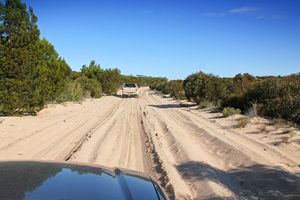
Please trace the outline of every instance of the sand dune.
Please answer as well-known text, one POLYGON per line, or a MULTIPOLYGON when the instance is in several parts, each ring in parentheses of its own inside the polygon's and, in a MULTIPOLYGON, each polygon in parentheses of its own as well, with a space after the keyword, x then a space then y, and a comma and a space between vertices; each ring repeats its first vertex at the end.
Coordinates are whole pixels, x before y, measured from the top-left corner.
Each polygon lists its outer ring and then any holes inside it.
POLYGON ((167 190, 171 199, 300 199, 300 145, 299 128, 294 129, 297 134, 292 143, 280 143, 283 134, 287 134, 285 125, 275 130, 268 120, 260 118, 253 118, 251 124, 242 129, 236 128, 236 116, 225 118, 209 109, 199 110, 195 107, 180 107, 179 103, 170 98, 164 98, 146 88, 141 88, 141 96, 137 98, 123 98, 119 96, 107 96, 100 99, 90 99, 80 103, 66 103, 62 105, 49 105, 36 116, 18 117, 0 117, 4 120, 0 124, 0 160, 14 159, 59 160, 100 164, 112 167, 117 166, 146 172, 156 177, 167 190))

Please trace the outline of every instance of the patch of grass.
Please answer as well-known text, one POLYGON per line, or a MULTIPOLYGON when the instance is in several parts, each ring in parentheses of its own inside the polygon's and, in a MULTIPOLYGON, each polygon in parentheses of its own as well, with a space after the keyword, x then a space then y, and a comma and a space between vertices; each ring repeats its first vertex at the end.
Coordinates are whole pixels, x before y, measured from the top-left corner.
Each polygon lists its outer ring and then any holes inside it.
POLYGON ((231 107, 227 107, 225 108, 224 108, 222 112, 223 116, 224 117, 228 117, 236 114, 240 114, 241 112, 241 110, 240 109, 236 109, 231 107))
POLYGON ((247 124, 251 123, 250 122, 250 119, 247 117, 240 117, 238 120, 238 122, 237 127, 240 128, 245 128, 247 124))

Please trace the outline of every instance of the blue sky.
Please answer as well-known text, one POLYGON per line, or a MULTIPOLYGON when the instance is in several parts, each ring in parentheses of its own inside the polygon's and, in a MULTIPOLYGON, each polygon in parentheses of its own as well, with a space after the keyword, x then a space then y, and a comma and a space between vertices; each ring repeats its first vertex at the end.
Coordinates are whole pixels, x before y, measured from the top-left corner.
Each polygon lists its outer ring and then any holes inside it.
POLYGON ((27 5, 31 5, 39 19, 38 24, 41 34, 41 38, 44 37, 53 44, 56 50, 66 61, 74 71, 80 71, 83 64, 88 65, 92 59, 103 68, 119 68, 124 75, 140 75, 158 77, 166 77, 170 80, 177 79, 185 79, 188 75, 200 71, 207 73, 212 73, 221 77, 233 77, 239 73, 249 73, 256 76, 273 75, 287 75, 300 72, 300 1, 296 0, 140 0, 136 1, 128 0, 108 0, 104 1, 100 0, 87 1, 79 0, 23 0, 27 5))

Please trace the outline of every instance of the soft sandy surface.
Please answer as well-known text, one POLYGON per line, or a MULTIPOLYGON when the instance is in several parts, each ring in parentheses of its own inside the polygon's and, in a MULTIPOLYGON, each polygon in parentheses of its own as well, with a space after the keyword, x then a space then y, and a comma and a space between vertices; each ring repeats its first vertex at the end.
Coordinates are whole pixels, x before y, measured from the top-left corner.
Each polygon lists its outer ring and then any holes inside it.
POLYGON ((289 136, 288 131, 292 129, 285 124, 276 127, 270 120, 259 118, 253 118, 247 127, 241 129, 236 127, 238 115, 227 118, 222 118, 220 113, 216 113, 209 109, 199 110, 195 107, 180 107, 178 102, 155 93, 147 88, 141 88, 141 96, 137 98, 121 98, 121 96, 108 96, 94 100, 90 99, 80 103, 66 103, 62 105, 49 105, 36 116, 18 117, 1 117, 0 130, 0 160, 14 159, 61 160, 99 164, 112 167, 117 166, 146 172, 156 177, 167 190, 171 198, 180 199, 300 199, 300 134, 299 127, 292 130, 298 134, 291 139, 292 143, 282 143, 282 136, 289 136))

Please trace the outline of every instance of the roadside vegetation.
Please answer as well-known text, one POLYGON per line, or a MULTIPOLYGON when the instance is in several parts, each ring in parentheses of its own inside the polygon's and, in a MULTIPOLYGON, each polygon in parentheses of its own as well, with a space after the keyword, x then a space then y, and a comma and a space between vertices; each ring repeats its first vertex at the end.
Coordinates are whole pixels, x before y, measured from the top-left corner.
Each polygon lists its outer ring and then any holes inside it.
POLYGON ((208 74, 201 72, 191 74, 183 81, 180 80, 161 83, 157 85, 153 85, 149 88, 160 91, 164 94, 171 94, 171 96, 177 99, 185 99, 195 102, 199 105, 199 109, 214 105, 217 110, 222 111, 224 117, 239 113, 245 113, 248 117, 265 116, 275 118, 280 118, 299 123, 300 121, 300 73, 288 75, 290 76, 278 77, 271 76, 265 77, 255 77, 247 73, 243 74, 238 74, 232 78, 221 78, 212 74, 208 74))
POLYGON ((173 99, 180 99, 178 100, 186 99, 185 92, 183 88, 183 81, 181 80, 173 80, 169 81, 165 80, 164 82, 160 82, 153 84, 150 85, 150 89, 162 92, 162 94, 167 95, 165 94, 170 94, 173 99))

